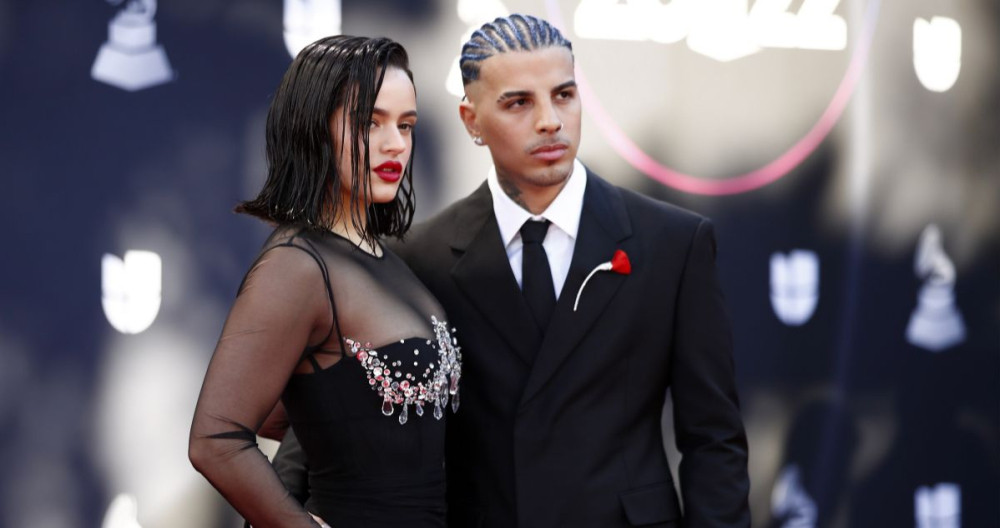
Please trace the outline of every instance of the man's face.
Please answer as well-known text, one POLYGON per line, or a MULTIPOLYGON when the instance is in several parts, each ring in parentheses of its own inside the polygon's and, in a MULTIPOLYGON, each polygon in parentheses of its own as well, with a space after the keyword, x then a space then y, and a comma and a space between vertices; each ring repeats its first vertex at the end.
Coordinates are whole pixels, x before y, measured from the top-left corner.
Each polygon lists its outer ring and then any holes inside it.
POLYGON ((469 100, 460 105, 460 114, 470 134, 481 138, 489 148, 499 177, 505 178, 523 191, 562 185, 571 172, 580 141, 581 108, 575 80, 572 53, 564 47, 548 47, 537 50, 500 53, 481 61, 479 78, 465 86, 469 100))

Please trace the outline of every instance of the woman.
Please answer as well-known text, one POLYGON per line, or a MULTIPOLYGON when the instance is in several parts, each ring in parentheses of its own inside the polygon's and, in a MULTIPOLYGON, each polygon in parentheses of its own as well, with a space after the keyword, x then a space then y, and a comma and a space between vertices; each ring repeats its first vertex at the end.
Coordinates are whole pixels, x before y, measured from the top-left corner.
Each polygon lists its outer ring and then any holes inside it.
POLYGON ((403 236, 412 219, 411 155, 416 114, 414 88, 405 50, 392 40, 339 36, 319 40, 301 51, 288 69, 270 107, 267 123, 268 178, 258 197, 236 208, 277 225, 241 285, 208 369, 193 420, 189 446, 192 463, 254 527, 314 526, 324 521, 337 528, 397 526, 444 526, 443 412, 449 401, 454 406, 460 367, 458 349, 446 325, 443 309, 399 258, 378 243, 381 236, 403 236), (309 460, 309 499, 304 509, 290 496, 255 443, 255 432, 283 423, 285 413, 309 460))

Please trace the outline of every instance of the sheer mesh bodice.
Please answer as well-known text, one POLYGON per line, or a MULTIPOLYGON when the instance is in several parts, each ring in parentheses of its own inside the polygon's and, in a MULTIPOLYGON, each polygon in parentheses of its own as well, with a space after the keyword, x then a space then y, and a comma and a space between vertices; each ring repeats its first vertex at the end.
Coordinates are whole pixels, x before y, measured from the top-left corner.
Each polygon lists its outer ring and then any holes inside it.
POLYGON ((307 526, 313 522, 289 495, 254 443, 254 433, 266 422, 281 422, 285 413, 308 458, 310 498, 305 507, 335 527, 444 526, 444 407, 458 404, 454 397, 459 371, 458 352, 441 306, 396 255, 383 249, 379 257, 360 250, 349 241, 331 233, 288 227, 275 230, 242 284, 209 367, 192 426, 192 461, 254 526, 307 526))

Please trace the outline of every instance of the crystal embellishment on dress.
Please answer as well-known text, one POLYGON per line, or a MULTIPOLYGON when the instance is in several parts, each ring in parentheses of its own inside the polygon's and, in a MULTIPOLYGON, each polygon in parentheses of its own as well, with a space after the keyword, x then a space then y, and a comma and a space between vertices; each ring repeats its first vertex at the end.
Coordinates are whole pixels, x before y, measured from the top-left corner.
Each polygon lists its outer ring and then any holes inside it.
MULTIPOLYGON (((447 323, 431 318, 436 340, 437 363, 431 362, 420 376, 406 374, 405 379, 400 371, 393 372, 388 367, 395 366, 400 362, 391 362, 387 356, 373 349, 370 342, 362 343, 348 338, 344 339, 350 356, 355 357, 365 369, 369 385, 383 398, 382 413, 388 417, 395 413, 395 405, 402 405, 398 419, 400 424, 408 422, 410 405, 415 405, 417 417, 424 415, 424 405, 434 404, 433 416, 439 420, 443 417, 443 409, 451 402, 452 411, 457 412, 459 405, 458 391, 461 374, 461 351, 453 335, 454 329, 449 332, 447 323)), ((434 345, 433 341, 428 340, 427 345, 434 345)))

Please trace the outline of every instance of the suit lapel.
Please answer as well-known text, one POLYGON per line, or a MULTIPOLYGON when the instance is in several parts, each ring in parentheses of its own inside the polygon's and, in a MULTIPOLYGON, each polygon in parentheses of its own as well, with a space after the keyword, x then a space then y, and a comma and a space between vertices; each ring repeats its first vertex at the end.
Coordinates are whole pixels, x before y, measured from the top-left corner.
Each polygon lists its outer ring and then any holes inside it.
POLYGON ((452 277, 473 305, 481 311, 485 317, 525 363, 530 365, 541 340, 538 330, 514 277, 500 235, 488 186, 484 183, 470 196, 466 205, 457 215, 455 233, 450 245, 462 254, 451 270, 452 277))
POLYGON ((610 261, 613 254, 631 234, 631 226, 619 191, 588 171, 588 177, 579 229, 569 273, 562 289, 551 321, 542 343, 521 399, 521 405, 526 404, 536 395, 592 327, 627 277, 613 272, 599 272, 591 278, 581 296, 577 311, 573 312, 573 305, 583 280, 599 264, 610 261))

